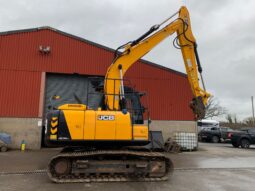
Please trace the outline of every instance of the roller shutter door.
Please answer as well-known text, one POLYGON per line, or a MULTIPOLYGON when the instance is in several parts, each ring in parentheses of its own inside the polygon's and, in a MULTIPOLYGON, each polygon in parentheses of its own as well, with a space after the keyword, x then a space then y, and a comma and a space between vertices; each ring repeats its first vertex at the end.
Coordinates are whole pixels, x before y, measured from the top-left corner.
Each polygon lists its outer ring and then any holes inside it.
POLYGON ((102 96, 97 94, 93 94, 91 93, 96 93, 95 89, 91 83, 91 77, 82 75, 78 75, 58 74, 47 73, 46 78, 45 97, 44 112, 44 116, 49 109, 48 108, 51 104, 50 105, 50 100, 51 96, 56 95, 60 95, 61 99, 56 101, 52 101, 56 104, 53 105, 57 107, 57 106, 68 103, 78 103, 76 99, 75 98, 74 93, 78 96, 82 103, 87 105, 92 108, 97 108, 102 100, 102 96), (89 96, 87 96, 87 92, 90 92, 89 96))

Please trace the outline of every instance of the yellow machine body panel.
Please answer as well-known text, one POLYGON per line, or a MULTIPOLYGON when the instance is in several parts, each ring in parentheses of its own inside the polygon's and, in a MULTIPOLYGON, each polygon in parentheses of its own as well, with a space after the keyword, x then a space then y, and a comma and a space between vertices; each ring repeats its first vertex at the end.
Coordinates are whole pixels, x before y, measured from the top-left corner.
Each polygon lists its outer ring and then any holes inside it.
POLYGON ((59 110, 84 110, 82 111, 86 110, 87 106, 86 108, 86 105, 82 104, 65 104, 58 107, 59 110))
MULTIPOLYGON (((59 107, 58 109, 62 111, 64 115, 66 126, 70 134, 72 140, 108 140, 130 141, 135 140, 148 140, 148 126, 144 125, 132 125, 130 113, 128 111, 125 115, 122 111, 112 111, 90 110, 86 110, 86 105, 78 104, 66 104, 59 107)), ((54 135, 57 133, 57 128, 53 128, 59 124, 57 118, 52 118, 51 123, 51 134, 54 135)))
MULTIPOLYGON (((82 104, 65 104, 60 106, 59 105, 58 109, 63 111, 64 117, 65 117, 66 125, 68 129, 72 140, 82 140, 84 136, 83 137, 84 125, 84 119, 85 115, 86 105, 82 104)), ((54 122, 53 120, 51 123, 54 122)))
POLYGON ((67 125, 70 135, 72 140, 81 140, 83 139, 84 121, 84 115, 85 111, 73 110, 63 110, 63 111, 67 125))
POLYGON ((95 136, 95 140, 115 140, 116 123, 115 118, 115 113, 117 112, 109 111, 96 111, 96 121, 95 132, 96 130, 95 136))
POLYGON ((147 125, 136 125, 136 123, 133 127, 133 136, 134 140, 147 140, 149 139, 148 134, 149 134, 149 130, 147 125))
POLYGON ((93 140, 95 139, 95 135, 96 131, 95 133, 96 117, 96 112, 93 110, 87 110, 85 113, 85 119, 83 135, 84 140, 93 140))
POLYGON ((124 114, 120 111, 95 111, 96 115, 95 138, 95 140, 132 140, 132 127, 130 113, 124 114))
MULTIPOLYGON (((116 140, 132 140, 132 129, 131 118, 129 113, 125 114, 124 114, 121 112, 115 112, 116 114, 116 134, 115 136, 116 140)), ((147 128, 148 130, 148 127, 147 128)))

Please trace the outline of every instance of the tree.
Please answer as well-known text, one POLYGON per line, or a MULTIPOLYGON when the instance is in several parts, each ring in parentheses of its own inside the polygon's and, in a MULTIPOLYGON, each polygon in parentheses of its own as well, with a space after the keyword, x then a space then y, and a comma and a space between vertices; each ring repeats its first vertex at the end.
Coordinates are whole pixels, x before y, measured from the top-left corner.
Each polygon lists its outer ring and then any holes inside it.
POLYGON ((215 97, 211 96, 208 101, 208 104, 206 106, 206 110, 205 119, 215 117, 221 116, 226 114, 227 112, 226 108, 225 108, 221 106, 220 107, 220 103, 215 97))
POLYGON ((227 119, 228 123, 232 124, 233 122, 232 115, 231 114, 227 114, 226 117, 226 121, 227 119))
POLYGON ((243 122, 248 126, 255 126, 254 120, 253 117, 249 117, 243 120, 243 122))
POLYGON ((237 116, 235 113, 233 117, 234 119, 234 123, 237 124, 238 123, 237 116))

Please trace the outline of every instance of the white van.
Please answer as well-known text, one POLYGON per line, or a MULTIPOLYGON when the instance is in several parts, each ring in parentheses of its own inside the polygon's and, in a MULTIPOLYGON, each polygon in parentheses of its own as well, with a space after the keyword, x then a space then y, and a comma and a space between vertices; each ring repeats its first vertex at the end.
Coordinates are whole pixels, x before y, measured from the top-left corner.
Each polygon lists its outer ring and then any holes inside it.
POLYGON ((219 122, 215 120, 210 120, 205 119, 197 121, 198 132, 199 132, 204 129, 206 128, 211 129, 213 127, 219 127, 219 122))

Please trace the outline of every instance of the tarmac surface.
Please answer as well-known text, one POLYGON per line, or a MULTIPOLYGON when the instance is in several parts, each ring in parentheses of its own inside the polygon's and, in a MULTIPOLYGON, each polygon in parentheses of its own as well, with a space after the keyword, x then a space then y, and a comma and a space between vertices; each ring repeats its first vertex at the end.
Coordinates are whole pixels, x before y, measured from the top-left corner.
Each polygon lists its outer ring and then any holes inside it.
POLYGON ((86 190, 90 191, 105 190, 103 191, 118 190, 127 191, 137 190, 141 191, 146 190, 154 190, 152 191, 163 190, 171 191, 175 190, 182 191, 190 190, 203 191, 207 190, 220 191, 239 191, 237 190, 251 191, 255 191, 255 147, 249 149, 233 148, 231 144, 222 144, 200 143, 199 147, 199 151, 193 152, 185 152, 177 154, 168 154, 173 161, 175 168, 174 174, 172 176, 168 181, 160 182, 138 182, 94 183, 55 184, 49 180, 45 171, 48 162, 50 158, 60 151, 57 149, 43 149, 39 151, 27 151, 23 152, 19 151, 11 151, 4 153, 0 153, 0 191, 7 191, 24 190, 28 191, 33 190, 41 191, 62 190, 86 190), (28 171, 34 172, 42 169, 44 171, 40 173, 22 173, 28 171))

